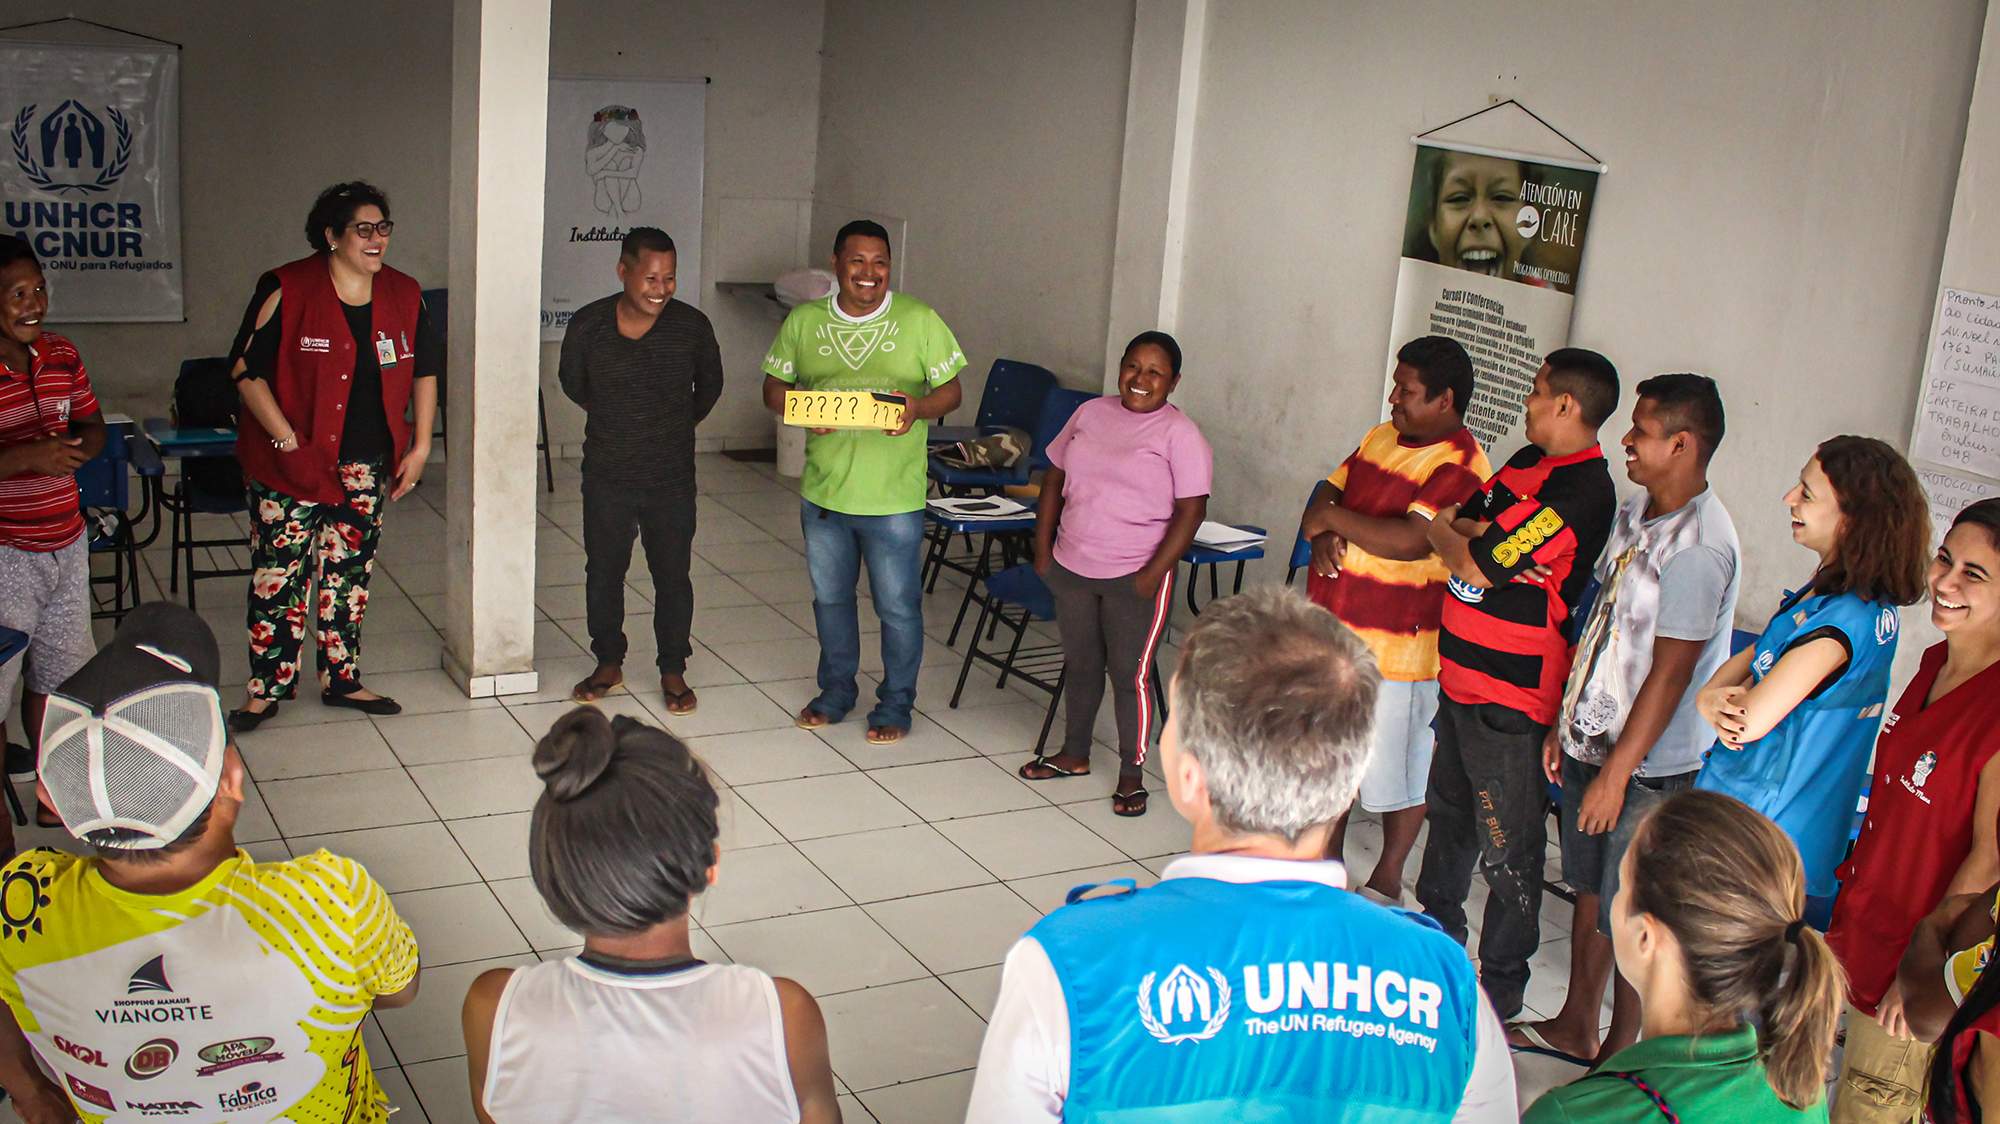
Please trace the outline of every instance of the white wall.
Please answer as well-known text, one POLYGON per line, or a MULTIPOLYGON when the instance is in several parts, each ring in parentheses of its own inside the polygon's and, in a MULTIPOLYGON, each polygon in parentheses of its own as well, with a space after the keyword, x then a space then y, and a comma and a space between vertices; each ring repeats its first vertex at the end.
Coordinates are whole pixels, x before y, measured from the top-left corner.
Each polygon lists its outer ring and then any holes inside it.
POLYGON ((907 219, 907 245, 895 247, 906 290, 938 308, 968 354, 967 407, 956 420, 967 421, 994 357, 1040 362, 1071 385, 1097 386, 1102 375, 1133 16, 1130 1, 1028 0, 1007 5, 964 0, 827 0, 816 199, 907 219))
POLYGON ((1916 0, 1900 5, 1787 2, 1569 5, 1558 14, 1531 0, 1501 0, 1470 13, 1443 0, 1334 6, 1308 0, 1215 0, 1208 14, 1180 324, 1189 365, 1179 401, 1202 425, 1218 452, 1214 515, 1274 527, 1281 557, 1311 479, 1345 454, 1379 414, 1412 134, 1504 97, 1518 97, 1607 161, 1577 300, 1573 342, 1610 354, 1630 384, 1655 372, 1692 369, 1718 378, 1729 410, 1729 433, 1712 472, 1746 546, 1744 621, 1763 622, 1782 583, 1803 579, 1812 560, 1790 541, 1777 500, 1819 439, 1841 432, 1871 433, 1903 446, 1909 429, 1984 14, 1980 0, 1916 0))
MULTIPOLYGON (((1987 293, 2000 293, 2000 210, 1986 193, 1994 189, 1993 180, 2000 175, 2000 6, 1989 6, 1985 19, 1980 61, 1967 112, 1964 140, 1948 230, 1937 275, 1938 286, 1987 293)), ((1904 609, 1896 666, 1895 691, 1914 674, 1922 651, 1943 637, 1931 623, 1928 602, 1904 609)))
MULTIPOLYGON (((61 325, 77 340, 107 408, 137 415, 165 413, 179 358, 226 350, 259 271, 306 253, 302 221, 318 189, 344 178, 364 177, 389 192, 398 226, 390 260, 427 286, 445 285, 452 5, 381 0, 289 0, 282 4, 197 0, 161 4, 138 0, 12 0, 6 23, 72 14, 184 43, 181 134, 187 323, 178 325, 61 325)), ((810 197, 815 167, 822 0, 689 0, 669 5, 637 0, 556 0, 552 30, 552 73, 712 78, 707 102, 705 249, 711 263, 729 249, 717 230, 717 210, 739 196, 810 197)), ((756 398, 757 369, 773 326, 759 307, 710 292, 700 295, 722 342, 728 388, 700 436, 768 445, 771 427, 756 398)), ((543 345, 552 435, 559 444, 580 441, 581 419, 554 384, 555 344, 543 345)), ((65 24, 66 38, 92 34, 65 24)))

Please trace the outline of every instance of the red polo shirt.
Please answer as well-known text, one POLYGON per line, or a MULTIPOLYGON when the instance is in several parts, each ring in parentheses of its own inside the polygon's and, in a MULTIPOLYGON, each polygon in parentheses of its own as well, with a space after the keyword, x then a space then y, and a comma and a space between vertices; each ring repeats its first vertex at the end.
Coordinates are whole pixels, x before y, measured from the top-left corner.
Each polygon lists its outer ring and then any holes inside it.
MULTIPOLYGON (((70 419, 95 415, 100 410, 78 351, 68 338, 46 331, 31 348, 30 370, 23 374, 0 361, 0 447, 68 433, 70 419)), ((47 553, 68 546, 81 536, 84 526, 79 509, 79 492, 73 475, 54 476, 27 472, 0 480, 0 546, 47 553)))

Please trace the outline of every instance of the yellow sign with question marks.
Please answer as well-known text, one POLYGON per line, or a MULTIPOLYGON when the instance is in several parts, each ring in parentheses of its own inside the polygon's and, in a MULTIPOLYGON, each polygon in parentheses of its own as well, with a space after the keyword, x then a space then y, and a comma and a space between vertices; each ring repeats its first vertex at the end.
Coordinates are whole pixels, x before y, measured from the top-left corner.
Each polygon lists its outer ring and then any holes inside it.
POLYGON ((787 390, 785 394, 782 421, 788 425, 813 428, 876 429, 890 430, 901 426, 906 406, 906 399, 900 395, 879 392, 850 390, 787 390))

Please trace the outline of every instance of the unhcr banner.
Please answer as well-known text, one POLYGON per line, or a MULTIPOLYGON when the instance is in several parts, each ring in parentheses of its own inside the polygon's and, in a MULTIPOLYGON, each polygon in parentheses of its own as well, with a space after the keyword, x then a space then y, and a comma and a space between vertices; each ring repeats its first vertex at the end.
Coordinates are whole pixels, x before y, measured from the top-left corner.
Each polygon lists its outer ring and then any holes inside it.
POLYGON ((1586 231, 1600 168, 1441 142, 1420 141, 1411 181, 1390 344, 1389 373, 1393 376, 1395 351, 1414 337, 1436 334, 1452 337, 1466 347, 1476 372, 1475 392, 1463 418, 1497 465, 1522 441, 1522 407, 1544 355, 1566 344, 1586 231))
POLYGON ((51 304, 60 321, 180 321, 183 317, 178 151, 178 49, 0 42, 0 122, 7 130, 7 147, 0 157, 0 229, 27 239, 40 257, 51 288, 61 295, 51 304))

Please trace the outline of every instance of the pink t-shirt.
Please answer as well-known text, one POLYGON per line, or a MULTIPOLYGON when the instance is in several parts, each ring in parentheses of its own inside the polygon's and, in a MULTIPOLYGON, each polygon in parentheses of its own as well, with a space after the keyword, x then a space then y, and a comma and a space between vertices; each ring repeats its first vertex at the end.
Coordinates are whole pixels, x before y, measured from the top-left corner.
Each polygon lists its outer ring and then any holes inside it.
POLYGON ((1062 507, 1054 552, 1056 561, 1076 575, 1101 579, 1122 577, 1143 568, 1159 547, 1171 519, 1175 500, 1210 494, 1213 453, 1195 423, 1170 403, 1148 413, 1129 412, 1117 396, 1105 396, 1082 405, 1047 449, 1050 461, 1065 472, 1062 507))

